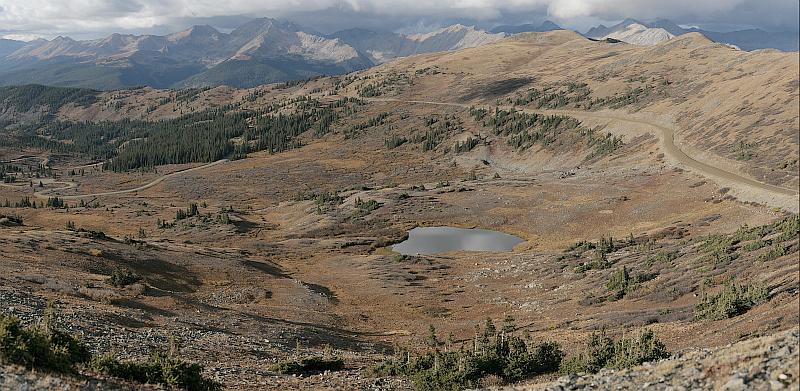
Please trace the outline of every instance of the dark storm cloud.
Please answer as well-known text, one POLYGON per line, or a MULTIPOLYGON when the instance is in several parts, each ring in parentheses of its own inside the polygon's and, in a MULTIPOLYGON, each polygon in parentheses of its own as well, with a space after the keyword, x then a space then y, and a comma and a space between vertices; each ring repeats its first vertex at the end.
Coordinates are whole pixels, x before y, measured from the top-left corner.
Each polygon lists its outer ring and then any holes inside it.
POLYGON ((704 26, 757 27, 774 31, 798 31, 798 0, 493 0, 227 0, 0 0, 0 34, 21 37, 68 35, 78 38, 100 37, 113 32, 148 33, 162 34, 197 24, 208 24, 223 29, 231 29, 252 17, 284 17, 324 33, 354 27, 384 30, 410 30, 430 28, 458 22, 486 27, 501 24, 536 22, 551 19, 567 27, 583 30, 593 24, 630 18, 649 19, 664 17, 679 23, 704 26))

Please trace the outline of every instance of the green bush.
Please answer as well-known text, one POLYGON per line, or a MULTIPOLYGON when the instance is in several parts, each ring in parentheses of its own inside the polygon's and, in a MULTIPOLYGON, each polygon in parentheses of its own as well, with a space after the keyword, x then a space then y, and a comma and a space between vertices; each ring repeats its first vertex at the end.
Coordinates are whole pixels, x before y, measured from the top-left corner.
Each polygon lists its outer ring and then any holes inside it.
POLYGON ((556 372, 559 368, 563 355, 560 345, 554 342, 534 344, 527 340, 513 335, 514 326, 509 318, 500 332, 489 319, 482 331, 477 329, 472 348, 441 352, 438 347, 440 343, 438 338, 428 338, 431 350, 419 356, 413 356, 408 352, 402 352, 394 359, 388 360, 372 369, 375 374, 386 376, 404 376, 410 379, 416 390, 456 390, 479 387, 484 378, 498 378, 505 382, 516 382, 539 374, 556 372))
POLYGON ((280 362, 271 368, 272 371, 283 374, 297 375, 310 374, 328 371, 337 371, 344 368, 344 362, 341 358, 309 357, 308 357, 297 360, 292 360, 280 362))
POLYGON ((220 384, 202 377, 203 367, 198 364, 189 363, 165 353, 152 353, 146 362, 121 362, 110 355, 94 357, 83 342, 56 328, 54 324, 53 308, 49 306, 40 325, 26 327, 22 326, 17 318, 0 313, 0 363, 21 365, 27 368, 62 373, 76 373, 78 367, 87 364, 92 371, 110 376, 144 383, 159 384, 171 389, 185 389, 191 391, 207 391, 221 389, 220 384))
POLYGON ((771 232, 781 232, 781 234, 777 241, 785 241, 789 240, 796 239, 800 236, 800 216, 796 215, 774 223, 770 228, 772 229, 771 232))
POLYGON ((408 142, 407 138, 402 136, 392 135, 392 136, 384 141, 385 147, 388 149, 393 149, 398 147, 408 142))
POLYGON ((764 247, 768 245, 769 243, 760 239, 757 239, 742 246, 742 248, 746 251, 755 251, 764 247))
POLYGON ((718 320, 730 318, 745 313, 751 308, 768 300, 768 289, 764 286, 751 284, 745 285, 727 284, 720 293, 713 295, 704 294, 700 302, 694 306, 694 318, 697 320, 705 319, 712 320, 718 320))
POLYGON ((598 270, 610 268, 611 264, 607 259, 606 252, 599 248, 595 250, 595 256, 592 261, 583 263, 574 269, 576 273, 583 273, 589 270, 598 270))
POLYGON ((652 267, 655 263, 661 263, 667 265, 671 265, 672 261, 678 258, 680 255, 678 251, 660 251, 654 255, 649 257, 645 260, 644 265, 648 268, 652 267))
POLYGON ((199 364, 187 362, 162 352, 155 352, 150 354, 149 358, 144 362, 124 361, 119 361, 112 355, 99 356, 92 359, 90 367, 95 372, 118 378, 142 383, 159 384, 171 389, 184 389, 190 391, 208 391, 222 389, 219 384, 202 376, 203 367, 199 364))
POLYGON ((381 207, 383 205, 375 200, 369 200, 365 201, 359 197, 356 197, 354 204, 355 210, 351 216, 351 218, 356 218, 363 217, 369 215, 373 211, 381 207))
POLYGON ((607 289, 613 293, 609 300, 618 300, 629 294, 637 289, 641 283, 651 280, 657 275, 653 274, 640 274, 633 276, 629 274, 627 269, 624 265, 622 268, 614 272, 607 283, 607 289))
POLYGON ((787 250, 785 246, 781 244, 775 244, 765 252, 757 257, 757 262, 765 262, 773 260, 778 258, 787 254, 787 250))
POLYGON ((87 347, 80 341, 68 334, 55 328, 53 321, 54 317, 52 309, 48 309, 41 324, 36 326, 23 327, 17 318, 0 313, 0 362, 7 364, 14 364, 23 366, 29 369, 36 369, 64 373, 70 373, 75 372, 75 365, 88 362, 90 358, 90 353, 87 347))
POLYGON ((651 330, 647 329, 631 339, 622 338, 616 341, 606 335, 604 330, 592 333, 588 340, 584 351, 578 355, 563 361, 560 368, 561 373, 595 373, 603 368, 626 368, 669 357, 670 355, 663 343, 659 341, 651 330))
POLYGON ((635 290, 638 285, 629 275, 627 269, 624 265, 622 268, 613 273, 606 285, 608 290, 613 292, 611 299, 616 300, 623 298, 627 294, 635 290))
POLYGON ((729 262, 737 258, 734 246, 739 243, 738 238, 725 235, 710 235, 703 238, 703 242, 700 246, 701 251, 706 253, 704 260, 709 261, 715 264, 729 262))

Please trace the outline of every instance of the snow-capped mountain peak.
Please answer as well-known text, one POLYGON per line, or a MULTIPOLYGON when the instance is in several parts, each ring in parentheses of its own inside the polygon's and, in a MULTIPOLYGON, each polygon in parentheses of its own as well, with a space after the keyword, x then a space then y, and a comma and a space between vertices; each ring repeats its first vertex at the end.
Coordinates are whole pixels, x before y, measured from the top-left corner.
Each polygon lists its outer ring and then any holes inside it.
POLYGON ((675 36, 662 28, 651 28, 639 23, 629 23, 624 29, 613 31, 603 37, 619 40, 628 43, 638 45, 654 45, 670 39, 675 36))

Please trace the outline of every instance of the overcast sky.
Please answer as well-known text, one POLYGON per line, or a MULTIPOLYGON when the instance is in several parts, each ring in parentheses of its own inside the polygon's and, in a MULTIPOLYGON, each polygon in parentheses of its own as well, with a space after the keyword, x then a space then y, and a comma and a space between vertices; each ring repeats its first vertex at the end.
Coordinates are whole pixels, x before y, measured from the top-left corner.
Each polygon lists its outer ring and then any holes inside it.
POLYGON ((798 31, 798 15, 800 9, 799 0, 416 0, 0 0, 0 36, 14 39, 51 38, 58 35, 67 35, 77 39, 99 38, 113 32, 163 34, 180 30, 195 24, 209 24, 223 30, 231 29, 255 17, 274 17, 288 19, 323 33, 354 27, 410 32, 430 30, 457 22, 488 28, 501 24, 538 23, 548 18, 565 27, 583 31, 599 23, 607 24, 627 18, 650 19, 662 17, 683 25, 694 25, 713 30, 727 30, 756 27, 771 31, 798 31))

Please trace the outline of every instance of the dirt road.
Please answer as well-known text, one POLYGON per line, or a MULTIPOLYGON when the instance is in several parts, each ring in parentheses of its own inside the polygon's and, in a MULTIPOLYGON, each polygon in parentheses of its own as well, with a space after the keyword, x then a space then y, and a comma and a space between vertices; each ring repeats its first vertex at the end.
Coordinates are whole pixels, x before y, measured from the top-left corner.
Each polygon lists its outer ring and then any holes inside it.
MULTIPOLYGON (((58 188, 42 190, 34 193, 34 197, 45 198, 56 196, 62 199, 69 200, 81 199, 82 198, 115 195, 134 193, 145 190, 158 184, 167 179, 183 174, 204 169, 227 161, 227 159, 224 159, 203 165, 166 174, 148 183, 138 187, 130 189, 104 192, 84 194, 80 195, 61 195, 52 193, 74 188, 78 184, 74 182, 52 182, 55 183, 64 183, 68 186, 58 188)), ((26 188, 29 186, 24 186, 0 184, 12 187, 26 188)))

